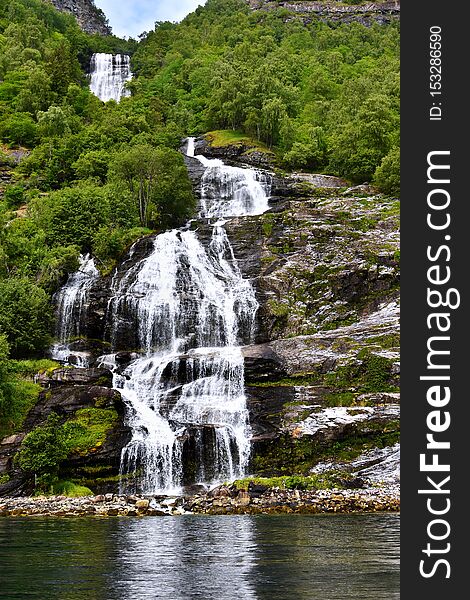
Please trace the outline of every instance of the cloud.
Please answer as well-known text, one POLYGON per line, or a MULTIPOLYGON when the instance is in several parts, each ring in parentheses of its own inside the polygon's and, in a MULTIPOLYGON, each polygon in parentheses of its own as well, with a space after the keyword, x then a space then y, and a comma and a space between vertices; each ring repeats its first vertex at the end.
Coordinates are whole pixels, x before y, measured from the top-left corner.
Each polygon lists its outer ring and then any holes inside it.
POLYGON ((188 14, 193 11, 200 5, 204 4, 205 0, 95 0, 95 4, 102 9, 107 17, 115 35, 122 37, 132 37, 136 38, 145 31, 150 31, 154 29, 154 23, 157 21, 180 21, 188 14))

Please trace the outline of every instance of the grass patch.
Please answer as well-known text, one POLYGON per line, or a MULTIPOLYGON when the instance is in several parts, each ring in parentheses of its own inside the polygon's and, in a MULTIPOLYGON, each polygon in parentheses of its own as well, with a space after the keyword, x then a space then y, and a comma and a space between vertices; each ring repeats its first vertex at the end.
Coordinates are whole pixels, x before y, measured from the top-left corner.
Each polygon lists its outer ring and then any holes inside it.
POLYGON ((10 367, 11 371, 23 377, 32 377, 37 374, 46 372, 50 374, 58 368, 62 368, 59 362, 48 359, 39 359, 37 360, 10 360, 10 367))
POLYGON ((52 484, 50 493, 54 495, 63 495, 69 497, 77 497, 90 496, 94 493, 87 487, 76 484, 70 481, 66 481, 58 480, 52 484))
POLYGON ((248 147, 251 152, 258 151, 265 153, 273 154, 273 152, 263 143, 251 137, 240 131, 226 130, 216 130, 205 134, 204 138, 208 141, 211 146, 215 147, 244 146, 248 147))
POLYGON ((107 433, 117 424, 119 417, 115 409, 91 408, 86 408, 76 411, 74 419, 67 422, 64 426, 68 438, 67 442, 70 454, 75 454, 84 455, 96 451, 106 441, 107 433))
POLYGON ((38 385, 17 377, 12 377, 8 383, 9 393, 9 401, 6 403, 0 402, 0 440, 5 437, 21 431, 23 423, 28 413, 38 400, 42 388, 38 385))
POLYGON ((306 476, 302 475, 294 475, 275 477, 250 477, 235 481, 233 484, 238 490, 247 490, 250 483, 257 485, 262 485, 271 488, 278 488, 284 490, 292 489, 305 490, 330 489, 332 488, 343 487, 340 482, 340 477, 330 473, 328 474, 318 474, 306 476))

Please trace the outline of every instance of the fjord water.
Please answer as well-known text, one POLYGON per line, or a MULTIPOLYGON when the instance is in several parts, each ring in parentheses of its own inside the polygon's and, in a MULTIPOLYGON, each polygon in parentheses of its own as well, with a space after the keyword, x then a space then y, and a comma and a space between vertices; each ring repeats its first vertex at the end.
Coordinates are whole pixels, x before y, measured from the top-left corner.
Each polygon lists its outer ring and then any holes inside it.
POLYGON ((390 514, 365 514, 361 515, 303 516, 188 516, 172 518, 150 517, 143 519, 28 519, 0 518, 0 598, 11 600, 29 598, 43 600, 223 600, 394 600, 399 598, 399 516, 390 514))
POLYGON ((104 102, 111 100, 118 102, 122 97, 129 96, 130 92, 125 87, 125 83, 131 80, 132 76, 130 65, 130 57, 127 55, 116 54, 97 53, 92 56, 90 68, 90 89, 98 98, 104 102))

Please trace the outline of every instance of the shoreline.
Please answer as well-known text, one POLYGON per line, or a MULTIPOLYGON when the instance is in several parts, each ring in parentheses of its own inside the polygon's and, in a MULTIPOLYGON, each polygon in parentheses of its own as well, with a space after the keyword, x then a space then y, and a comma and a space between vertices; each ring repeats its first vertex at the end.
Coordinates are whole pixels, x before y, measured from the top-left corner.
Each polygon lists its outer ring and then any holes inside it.
POLYGON ((310 514, 335 514, 385 512, 398 512, 400 508, 400 494, 398 486, 391 486, 379 488, 317 490, 313 491, 272 489, 268 490, 239 490, 221 486, 207 493, 188 496, 128 495, 111 494, 73 498, 61 496, 48 496, 5 498, 0 498, 0 517, 112 517, 126 517, 204 515, 310 514))

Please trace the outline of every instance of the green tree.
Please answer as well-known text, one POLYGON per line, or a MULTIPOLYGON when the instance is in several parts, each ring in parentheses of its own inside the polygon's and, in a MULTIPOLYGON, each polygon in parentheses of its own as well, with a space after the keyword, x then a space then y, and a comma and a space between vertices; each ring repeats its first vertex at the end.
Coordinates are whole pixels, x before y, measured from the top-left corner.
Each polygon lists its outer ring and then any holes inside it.
POLYGON ((182 156, 178 153, 167 148, 154 148, 149 145, 137 145, 126 151, 119 152, 113 161, 110 169, 111 177, 116 181, 121 181, 126 187, 138 208, 140 223, 142 227, 154 226, 158 225, 163 226, 180 221, 190 215, 194 209, 195 203, 192 190, 182 156))
POLYGON ((44 425, 35 428, 24 439, 16 459, 17 464, 25 471, 38 476, 44 479, 50 480, 57 477, 60 463, 66 458, 69 452, 69 447, 66 433, 64 429, 61 425, 61 419, 56 413, 52 412, 44 425))
POLYGON ((381 163, 377 168, 375 173, 373 182, 382 191, 388 194, 398 195, 400 191, 400 147, 395 145, 383 159, 381 163))
POLYGON ((0 124, 0 136, 3 140, 12 145, 23 145, 31 148, 36 143, 37 137, 37 125, 28 113, 17 113, 9 116, 0 124))
POLYGON ((11 354, 15 359, 33 354, 37 355, 41 353, 49 343, 51 338, 52 318, 52 310, 49 302, 49 298, 45 291, 26 279, 13 278, 5 280, 0 280, 0 333, 6 336, 11 349, 11 354))

